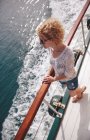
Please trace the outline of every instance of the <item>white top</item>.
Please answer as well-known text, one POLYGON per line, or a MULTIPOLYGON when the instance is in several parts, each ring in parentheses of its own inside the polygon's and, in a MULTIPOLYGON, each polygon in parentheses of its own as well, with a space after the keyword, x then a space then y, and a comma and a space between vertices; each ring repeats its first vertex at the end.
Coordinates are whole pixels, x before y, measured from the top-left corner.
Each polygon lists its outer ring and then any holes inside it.
POLYGON ((75 76, 76 78, 76 72, 74 66, 74 55, 72 50, 68 47, 66 47, 60 55, 56 58, 53 57, 51 50, 50 51, 51 56, 50 60, 50 64, 51 64, 55 72, 55 76, 59 76, 63 74, 67 77, 67 81, 73 79, 75 76))

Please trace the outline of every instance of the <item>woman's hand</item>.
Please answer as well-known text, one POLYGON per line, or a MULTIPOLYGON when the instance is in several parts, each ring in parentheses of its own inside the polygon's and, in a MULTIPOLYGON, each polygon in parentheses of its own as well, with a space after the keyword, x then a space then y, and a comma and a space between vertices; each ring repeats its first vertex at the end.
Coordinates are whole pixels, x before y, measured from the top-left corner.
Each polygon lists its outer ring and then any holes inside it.
POLYGON ((45 78, 44 76, 43 83, 47 83, 47 84, 55 81, 55 78, 51 76, 47 75, 45 78))

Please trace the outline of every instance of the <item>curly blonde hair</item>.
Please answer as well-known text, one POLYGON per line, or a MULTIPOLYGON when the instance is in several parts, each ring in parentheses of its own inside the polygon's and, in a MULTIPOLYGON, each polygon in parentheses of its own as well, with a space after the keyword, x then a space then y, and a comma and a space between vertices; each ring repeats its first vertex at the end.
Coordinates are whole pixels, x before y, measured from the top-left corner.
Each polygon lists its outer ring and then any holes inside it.
POLYGON ((48 39, 52 40, 56 43, 62 43, 64 38, 64 29, 62 25, 57 19, 53 18, 50 18, 48 19, 41 24, 40 24, 36 30, 36 31, 39 36, 43 35, 48 39))

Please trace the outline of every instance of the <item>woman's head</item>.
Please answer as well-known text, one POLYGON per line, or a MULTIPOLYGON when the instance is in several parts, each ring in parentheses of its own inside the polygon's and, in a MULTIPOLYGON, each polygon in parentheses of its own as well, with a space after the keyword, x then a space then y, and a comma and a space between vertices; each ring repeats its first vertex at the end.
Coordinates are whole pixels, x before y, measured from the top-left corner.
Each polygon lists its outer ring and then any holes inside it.
POLYGON ((40 37, 44 36, 46 39, 46 40, 50 40, 54 42, 56 43, 54 44, 63 43, 64 35, 64 30, 62 25, 57 19, 53 18, 49 18, 49 19, 45 21, 39 26, 38 25, 37 32, 37 33, 39 36, 40 37))

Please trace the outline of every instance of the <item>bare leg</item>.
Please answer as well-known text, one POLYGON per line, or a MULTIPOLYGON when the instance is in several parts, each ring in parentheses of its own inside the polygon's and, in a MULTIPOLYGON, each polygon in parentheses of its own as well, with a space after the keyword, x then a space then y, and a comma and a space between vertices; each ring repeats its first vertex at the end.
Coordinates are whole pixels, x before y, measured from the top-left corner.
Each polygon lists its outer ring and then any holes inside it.
POLYGON ((78 87, 78 88, 74 90, 70 90, 70 96, 73 97, 73 102, 77 102, 79 100, 83 97, 83 93, 86 89, 86 86, 81 87, 83 88, 78 87))

